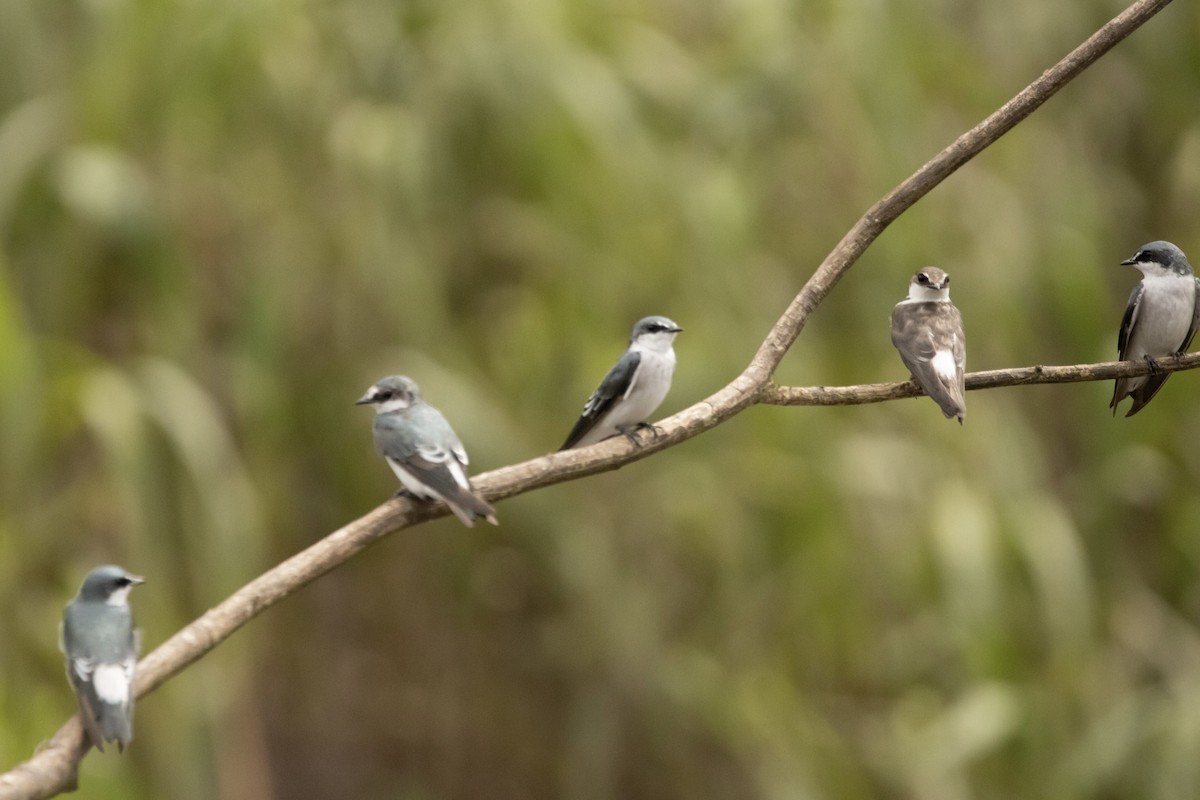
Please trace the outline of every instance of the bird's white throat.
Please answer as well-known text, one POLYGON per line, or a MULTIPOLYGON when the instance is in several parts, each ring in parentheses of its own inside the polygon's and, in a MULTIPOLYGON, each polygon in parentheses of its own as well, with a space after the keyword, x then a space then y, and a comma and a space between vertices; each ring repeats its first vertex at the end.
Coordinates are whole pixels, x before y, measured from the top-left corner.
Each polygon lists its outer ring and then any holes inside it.
POLYGON ((377 414, 386 414, 406 410, 411 407, 412 403, 408 400, 403 398, 394 398, 377 404, 376 411, 377 414))
POLYGON ((105 600, 108 605, 121 607, 128 605, 128 596, 132 588, 132 584, 114 589, 105 600))
POLYGON ((949 288, 935 288, 922 285, 914 282, 910 284, 909 292, 906 301, 911 302, 950 302, 949 288))
POLYGON ((661 332, 645 333, 639 336, 631 345, 630 349, 636 351, 644 351, 662 354, 671 350, 673 342, 677 334, 672 331, 659 331, 661 332))

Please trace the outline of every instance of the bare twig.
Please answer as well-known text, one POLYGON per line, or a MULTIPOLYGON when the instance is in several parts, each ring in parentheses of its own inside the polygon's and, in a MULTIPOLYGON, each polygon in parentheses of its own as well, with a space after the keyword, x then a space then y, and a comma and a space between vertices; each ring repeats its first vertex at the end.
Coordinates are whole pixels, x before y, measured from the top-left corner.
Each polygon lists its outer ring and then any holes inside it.
MULTIPOLYGON (((1144 361, 1123 361, 1063 366, 1033 366, 968 373, 965 378, 967 391, 1024 385, 1087 382, 1142 375, 1155 371, 1166 373, 1200 368, 1200 352, 1157 358, 1153 368, 1144 361)), ((796 406, 842 406, 877 403, 923 395, 916 382, 910 381, 831 387, 799 387, 772 385, 763 390, 758 400, 763 404, 796 406)))
MULTIPOLYGON (((830 253, 776 323, 744 372, 715 394, 660 423, 657 434, 642 433, 638 447, 619 437, 582 449, 548 455, 477 476, 474 484, 492 501, 617 468, 689 439, 719 424, 756 403, 815 404, 875 402, 917 394, 911 383, 858 387, 804 389, 771 385, 772 375, 811 314, 838 281, 887 226, 934 187, 1034 111, 1053 94, 1164 7, 1171 0, 1138 0, 984 121, 958 139, 885 196, 862 217, 830 253)), ((163 643, 140 662, 136 690, 142 697, 209 652, 254 617, 388 534, 447 513, 444 507, 393 499, 259 576, 163 643)), ((29 760, 0 776, 0 800, 30 800, 50 797, 75 788, 79 763, 86 753, 78 718, 72 718, 29 760)), ((1103 364, 1078 367, 1037 367, 971 375, 970 388, 984 388, 984 380, 996 380, 995 386, 1068 380, 1094 380, 1139 372, 1140 366, 1103 364), (1071 379, 1064 370, 1084 370, 1071 379)), ((1164 360, 1165 370, 1196 367, 1190 356, 1175 363, 1164 360)))

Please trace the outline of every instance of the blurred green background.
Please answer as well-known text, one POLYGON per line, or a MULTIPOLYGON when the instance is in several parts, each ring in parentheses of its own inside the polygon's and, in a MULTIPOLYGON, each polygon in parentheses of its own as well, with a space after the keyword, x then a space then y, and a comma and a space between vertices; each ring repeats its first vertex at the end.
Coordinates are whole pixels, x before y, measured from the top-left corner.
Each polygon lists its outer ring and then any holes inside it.
MULTIPOLYGON (((0 767, 21 762, 75 710, 56 644, 59 614, 91 565, 116 561, 150 579, 133 597, 148 649, 260 572, 385 500, 396 481, 371 448, 370 413, 352 403, 380 375, 407 372, 455 424, 479 472, 555 449, 640 316, 662 312, 685 326, 665 417, 733 378, 819 261, 867 206, 1118 12, 1116 0, 613 0, 4 0, 0 15, 0 767)), ((570 798, 1056 798, 1192 798, 1200 796, 1200 430, 1194 373, 1183 373, 1133 420, 1110 418, 1111 383, 972 392, 965 428, 946 421, 927 398, 844 409, 755 408, 706 435, 625 469, 502 502, 500 528, 467 530, 450 518, 391 537, 261 617, 139 706, 132 750, 84 761, 81 798, 570 798)), ((933 263, 952 273, 973 369, 1113 359, 1123 303, 1139 274, 1117 264, 1148 239, 1167 238, 1200 257, 1200 7, 1177 2, 893 225, 818 310, 777 376, 785 384, 841 384, 905 378, 888 336, 888 316, 916 268, 933 263)))

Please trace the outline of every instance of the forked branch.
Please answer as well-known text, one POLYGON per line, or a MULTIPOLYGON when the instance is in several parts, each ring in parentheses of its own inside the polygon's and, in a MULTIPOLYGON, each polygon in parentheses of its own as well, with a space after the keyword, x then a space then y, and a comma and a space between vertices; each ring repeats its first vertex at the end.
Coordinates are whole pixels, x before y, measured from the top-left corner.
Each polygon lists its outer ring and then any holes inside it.
MULTIPOLYGON (((548 455, 477 476, 475 484, 492 501, 623 466, 702 433, 757 403, 830 405, 885 401, 918 393, 911 383, 832 388, 775 387, 771 382, 772 375, 814 311, 840 279, 888 225, 944 179, 1011 129, 1100 57, 1167 5, 1171 0, 1138 0, 985 120, 962 135, 874 205, 838 243, 787 308, 742 374, 716 393, 660 423, 656 437, 645 433, 635 448, 621 436, 583 449, 548 455)), ((447 513, 444 507, 393 499, 259 576, 156 648, 139 665, 136 694, 143 697, 213 649, 255 616, 337 566, 387 534, 447 513)), ((0 800, 47 798, 75 788, 79 764, 86 753, 78 718, 72 718, 29 760, 0 776, 0 800)), ((1036 367, 975 374, 968 379, 968 388, 1100 379, 1136 374, 1149 367, 1141 364, 1101 364, 1076 367, 1036 367)), ((1163 369, 1185 369, 1200 366, 1200 355, 1163 361, 1163 369)))

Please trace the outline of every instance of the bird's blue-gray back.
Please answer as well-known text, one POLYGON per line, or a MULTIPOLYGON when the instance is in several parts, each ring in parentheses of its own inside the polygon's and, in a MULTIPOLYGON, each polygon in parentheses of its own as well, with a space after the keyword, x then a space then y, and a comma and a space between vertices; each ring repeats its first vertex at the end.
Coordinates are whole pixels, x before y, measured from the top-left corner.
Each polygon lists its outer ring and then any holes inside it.
POLYGON ((128 607, 94 603, 72 603, 64 610, 64 638, 72 644, 68 656, 92 659, 104 663, 114 663, 123 660, 135 643, 135 638, 132 614, 128 607))
POLYGON ((418 455, 420 450, 441 449, 451 453, 464 465, 469 460, 461 442, 443 415, 427 403, 420 403, 404 411, 375 415, 373 423, 376 444, 382 455, 403 461, 418 455))

